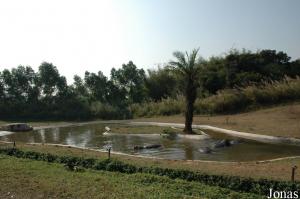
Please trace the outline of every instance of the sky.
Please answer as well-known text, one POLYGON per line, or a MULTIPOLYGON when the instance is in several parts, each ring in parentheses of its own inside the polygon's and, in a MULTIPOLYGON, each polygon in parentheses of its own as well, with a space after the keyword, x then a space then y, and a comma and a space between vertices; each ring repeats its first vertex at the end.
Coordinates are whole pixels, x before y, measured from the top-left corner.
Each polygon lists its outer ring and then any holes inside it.
POLYGON ((138 68, 153 69, 171 60, 173 51, 190 51, 195 48, 200 48, 199 52, 202 57, 221 56, 233 48, 241 49, 243 48, 255 51, 262 49, 273 49, 286 52, 294 59, 300 58, 300 0, 294 0, 143 0, 25 0, 0 0, 0 72, 4 69, 10 69, 19 65, 28 65, 37 70, 39 65, 44 61, 53 63, 58 69, 61 75, 66 76, 69 83, 71 83, 75 74, 83 76, 85 71, 96 72, 101 71, 108 77, 112 67, 119 68, 124 64, 131 60, 136 64, 138 68))

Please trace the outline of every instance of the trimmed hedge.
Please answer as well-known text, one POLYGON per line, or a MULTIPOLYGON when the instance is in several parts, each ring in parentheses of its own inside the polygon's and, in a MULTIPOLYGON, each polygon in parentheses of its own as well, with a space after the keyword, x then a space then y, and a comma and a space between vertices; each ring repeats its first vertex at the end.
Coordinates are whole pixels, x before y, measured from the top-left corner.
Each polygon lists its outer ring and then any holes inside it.
POLYGON ((49 162, 61 163, 66 165, 70 165, 78 167, 88 168, 97 170, 101 170, 131 174, 139 172, 140 173, 147 173, 162 176, 167 176, 172 179, 181 179, 189 181, 194 181, 206 184, 212 186, 217 186, 230 189, 235 191, 253 193, 263 195, 267 195, 271 187, 273 190, 288 191, 293 191, 300 190, 300 185, 299 181, 294 183, 286 181, 279 181, 263 179, 257 180, 250 178, 243 178, 235 176, 215 175, 208 174, 186 170, 172 169, 167 168, 151 167, 140 167, 129 164, 116 160, 104 159, 106 160, 99 160, 91 158, 86 158, 67 156, 60 156, 54 155, 47 153, 43 153, 31 151, 24 151, 14 148, 0 148, 0 154, 3 154, 20 158, 25 158, 49 162))

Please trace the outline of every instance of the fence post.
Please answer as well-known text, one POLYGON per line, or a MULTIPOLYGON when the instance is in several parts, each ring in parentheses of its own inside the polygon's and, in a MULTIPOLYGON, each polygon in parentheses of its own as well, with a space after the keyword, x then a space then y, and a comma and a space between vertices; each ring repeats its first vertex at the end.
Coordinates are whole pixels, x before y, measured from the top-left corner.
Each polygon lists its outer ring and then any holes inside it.
POLYGON ((111 148, 108 148, 108 159, 110 160, 111 153, 109 152, 111 152, 111 148))
POLYGON ((297 168, 297 166, 293 166, 292 168, 292 172, 291 181, 294 182, 295 180, 295 171, 297 168))

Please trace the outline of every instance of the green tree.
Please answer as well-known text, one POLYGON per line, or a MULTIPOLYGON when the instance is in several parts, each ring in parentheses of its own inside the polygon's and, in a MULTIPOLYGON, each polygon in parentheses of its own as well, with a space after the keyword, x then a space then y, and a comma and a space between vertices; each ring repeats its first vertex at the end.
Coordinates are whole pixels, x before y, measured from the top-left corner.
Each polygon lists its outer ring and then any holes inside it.
POLYGON ((159 101, 163 98, 174 97, 176 93, 177 89, 177 81, 173 74, 171 74, 171 72, 165 68, 161 69, 162 68, 158 68, 158 70, 148 70, 148 76, 147 76, 145 81, 145 85, 147 92, 148 97, 155 101, 159 101))
POLYGON ((116 85, 115 85, 113 81, 109 80, 107 83, 108 92, 107 95, 107 102, 112 105, 120 107, 122 109, 127 108, 127 104, 126 97, 127 93, 125 89, 121 87, 121 88, 116 85))
POLYGON ((84 81, 92 100, 97 100, 102 102, 106 102, 107 90, 107 77, 100 71, 99 70, 98 74, 92 73, 86 71, 85 74, 84 81))
POLYGON ((209 60, 202 64, 200 77, 201 96, 198 97, 205 97, 210 94, 214 94, 219 90, 223 89, 226 85, 226 70, 223 57, 211 57, 209 60))
POLYGON ((145 73, 143 69, 139 69, 134 65, 132 61, 129 61, 128 64, 123 64, 121 69, 116 70, 114 67, 111 71, 111 81, 121 90, 125 90, 126 92, 126 99, 127 99, 129 103, 138 103, 142 102, 145 98, 146 96, 146 92, 144 84, 145 80, 145 73))
POLYGON ((290 68, 291 68, 289 72, 289 76, 294 77, 299 76, 300 78, 300 59, 298 59, 296 60, 292 62, 291 61, 290 68))
POLYGON ((183 131, 190 134, 193 133, 192 128, 193 117, 194 107, 194 103, 196 99, 197 95, 197 89, 199 86, 200 59, 197 59, 198 49, 194 49, 189 55, 186 51, 186 54, 185 54, 181 52, 177 51, 173 53, 173 56, 178 60, 174 61, 170 61, 169 63, 172 70, 173 71, 182 78, 183 78, 185 84, 184 93, 186 102, 185 119, 185 126, 183 131))
POLYGON ((67 86, 66 79, 64 76, 60 76, 60 75, 56 67, 51 63, 43 62, 39 67, 39 85, 42 91, 43 95, 47 98, 51 98, 57 95, 65 90, 67 86))
POLYGON ((73 79, 74 79, 74 84, 73 82, 72 88, 76 94, 80 96, 84 96, 86 97, 88 96, 88 92, 84 82, 80 76, 76 75, 75 75, 73 79))
POLYGON ((4 83, 2 78, 2 74, 0 70, 0 99, 1 101, 4 100, 4 95, 5 97, 4 92, 4 83))

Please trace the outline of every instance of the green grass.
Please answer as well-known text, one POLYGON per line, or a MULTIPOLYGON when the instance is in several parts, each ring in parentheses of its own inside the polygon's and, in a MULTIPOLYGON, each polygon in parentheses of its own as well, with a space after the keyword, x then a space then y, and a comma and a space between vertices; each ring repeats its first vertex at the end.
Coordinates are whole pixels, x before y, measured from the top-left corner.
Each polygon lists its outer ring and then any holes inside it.
POLYGON ((208 186, 200 183, 184 181, 185 180, 173 180, 166 177, 157 176, 146 174, 123 174, 116 172, 112 172, 88 170, 81 172, 74 172, 66 170, 61 164, 49 163, 25 159, 16 158, 4 155, 0 155, 0 198, 263 198, 257 195, 243 193, 239 193, 226 189, 208 186))

